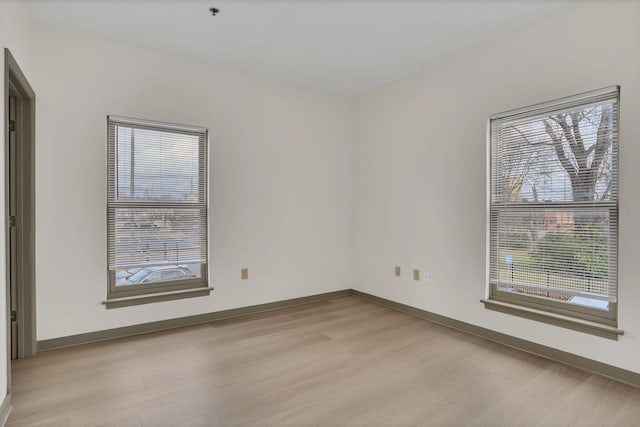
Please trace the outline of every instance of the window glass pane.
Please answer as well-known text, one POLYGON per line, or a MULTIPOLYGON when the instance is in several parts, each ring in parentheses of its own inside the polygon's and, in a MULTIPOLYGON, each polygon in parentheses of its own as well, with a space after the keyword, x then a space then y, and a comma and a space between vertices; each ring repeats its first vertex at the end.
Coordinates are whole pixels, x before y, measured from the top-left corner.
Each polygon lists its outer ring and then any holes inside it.
POLYGON ((570 300, 572 296, 580 296, 600 300, 615 300, 615 288, 609 284, 615 283, 615 267, 611 253, 615 245, 608 208, 583 210, 579 209, 548 209, 529 211, 522 209, 502 210, 497 213, 495 219, 495 244, 497 249, 492 258, 492 279, 505 290, 564 301, 570 300))
POLYGON ((117 268, 121 267, 153 265, 159 263, 202 263, 206 261, 206 212, 204 208, 175 207, 177 208, 115 208, 110 211, 110 215, 114 217, 111 229, 112 237, 109 242, 113 245, 111 265, 117 268))
POLYGON ((129 127, 118 125, 116 129, 116 196, 118 200, 171 201, 185 202, 199 200, 200 138, 196 135, 129 127))
POLYGON ((160 283, 166 281, 186 280, 188 279, 201 278, 204 265, 195 263, 193 264, 176 264, 152 266, 144 268, 138 268, 127 270, 116 270, 116 287, 133 286, 150 283, 160 283), (131 275, 131 270, 135 271, 131 275))
POLYGON ((596 105, 559 112, 536 118, 505 121, 497 126, 495 137, 497 146, 495 153, 497 160, 493 200, 509 202, 561 202, 610 201, 616 190, 613 172, 613 142, 616 135, 617 118, 614 112, 614 101, 609 101, 596 105))

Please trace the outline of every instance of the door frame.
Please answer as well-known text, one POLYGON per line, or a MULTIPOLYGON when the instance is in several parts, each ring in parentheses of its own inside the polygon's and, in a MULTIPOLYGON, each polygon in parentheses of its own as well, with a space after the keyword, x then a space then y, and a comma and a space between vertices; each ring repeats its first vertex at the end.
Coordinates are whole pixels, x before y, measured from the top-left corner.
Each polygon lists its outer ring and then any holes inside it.
MULTIPOLYGON (((5 115, 4 119, 5 143, 4 149, 5 159, 5 229, 8 230, 9 220, 9 178, 8 156, 9 126, 8 103, 10 94, 18 98, 17 109, 17 164, 18 184, 16 201, 19 220, 16 221, 17 249, 17 272, 19 279, 17 287, 18 358, 31 357, 37 353, 35 282, 35 111, 35 93, 11 52, 4 48, 4 95, 5 115)), ((6 262, 6 295, 7 309, 5 313, 7 329, 7 360, 8 366, 7 387, 10 392, 11 341, 10 302, 10 259, 11 251, 8 231, 5 238, 6 262)))

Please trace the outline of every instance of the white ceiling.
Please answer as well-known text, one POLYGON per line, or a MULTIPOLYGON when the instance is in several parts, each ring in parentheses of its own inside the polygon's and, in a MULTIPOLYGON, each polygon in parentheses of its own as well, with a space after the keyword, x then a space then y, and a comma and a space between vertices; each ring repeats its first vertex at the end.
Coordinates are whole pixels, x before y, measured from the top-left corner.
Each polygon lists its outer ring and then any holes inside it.
POLYGON ((461 49, 479 44, 552 14, 568 2, 513 0, 386 1, 292 0, 287 1, 207 0, 158 1, 144 0, 58 0, 30 0, 31 12, 37 21, 73 28, 131 44, 194 58, 227 68, 346 97, 358 96, 430 66, 461 49), (212 17, 208 10, 212 5, 220 9, 218 16, 212 17))

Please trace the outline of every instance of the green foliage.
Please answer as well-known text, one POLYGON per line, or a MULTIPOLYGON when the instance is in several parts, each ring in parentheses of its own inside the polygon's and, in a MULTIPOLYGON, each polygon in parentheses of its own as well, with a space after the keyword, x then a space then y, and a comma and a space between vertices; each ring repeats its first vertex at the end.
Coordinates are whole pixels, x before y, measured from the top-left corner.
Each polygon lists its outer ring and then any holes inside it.
POLYGON ((577 234, 571 231, 554 231, 546 233, 535 245, 532 255, 532 260, 544 269, 554 272, 560 272, 578 275, 583 277, 602 278, 606 277, 608 272, 608 251, 606 237, 604 233, 591 230, 591 233, 583 233, 577 234))
POLYGON ((523 250, 529 249, 531 246, 531 239, 529 233, 523 232, 514 231, 512 232, 505 232, 502 237, 502 246, 505 248, 523 250))

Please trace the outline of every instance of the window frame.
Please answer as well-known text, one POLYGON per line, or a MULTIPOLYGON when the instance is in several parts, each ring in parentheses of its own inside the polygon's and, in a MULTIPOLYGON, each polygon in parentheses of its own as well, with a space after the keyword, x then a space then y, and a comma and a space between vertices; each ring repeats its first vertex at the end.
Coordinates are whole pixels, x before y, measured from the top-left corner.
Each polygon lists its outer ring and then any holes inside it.
MULTIPOLYGON (((102 303, 108 308, 142 304, 150 302, 178 299, 194 296, 208 295, 211 289, 208 285, 209 245, 208 239, 209 227, 209 207, 208 202, 209 164, 208 155, 209 133, 207 128, 113 115, 107 115, 107 166, 106 170, 107 196, 106 210, 107 260, 109 260, 111 252, 110 245, 111 225, 110 214, 118 208, 132 208, 153 209, 190 208, 199 207, 205 211, 204 228, 204 240, 205 262, 200 264, 201 268, 200 277, 194 278, 146 283, 141 283, 129 286, 116 286, 116 270, 110 270, 109 261, 107 261, 107 299, 102 303), (198 156, 199 166, 199 177, 202 181, 202 186, 199 192, 199 202, 193 203, 152 201, 154 202, 134 201, 118 201, 113 190, 116 177, 116 170, 114 161, 117 144, 115 137, 112 133, 118 125, 128 125, 133 127, 166 132, 190 132, 199 134, 204 141, 198 156)), ((144 268, 155 267, 151 265, 131 265, 126 268, 140 267, 144 268)))
POLYGON ((597 206, 607 210, 610 218, 608 235, 615 237, 616 247, 609 250, 610 266, 615 268, 615 281, 616 293, 618 297, 619 229, 619 216, 620 208, 619 195, 620 103, 620 86, 616 85, 492 115, 487 119, 487 174, 486 251, 486 300, 482 300, 486 308, 510 313, 586 332, 599 334, 604 330, 610 330, 602 336, 615 339, 624 332, 617 329, 618 317, 618 300, 609 302, 608 311, 565 302, 557 301, 542 297, 500 290, 498 282, 491 279, 491 263, 493 244, 497 230, 493 226, 492 217, 502 211, 515 208, 533 212, 539 212, 547 208, 572 209, 586 209, 597 206), (513 204, 492 202, 493 191, 492 176, 495 160, 493 156, 494 140, 492 131, 495 120, 511 117, 523 118, 535 116, 572 106, 581 107, 597 101, 607 95, 616 100, 618 119, 614 125, 616 148, 612 150, 613 178, 618 189, 615 200, 608 202, 568 202, 553 204, 542 203, 513 204), (603 325, 603 329, 596 332, 591 323, 603 325), (506 309, 499 307, 500 303, 505 303, 506 309))

